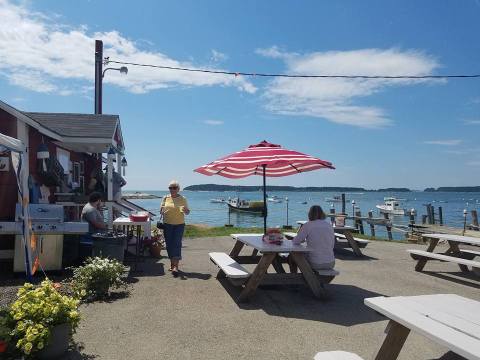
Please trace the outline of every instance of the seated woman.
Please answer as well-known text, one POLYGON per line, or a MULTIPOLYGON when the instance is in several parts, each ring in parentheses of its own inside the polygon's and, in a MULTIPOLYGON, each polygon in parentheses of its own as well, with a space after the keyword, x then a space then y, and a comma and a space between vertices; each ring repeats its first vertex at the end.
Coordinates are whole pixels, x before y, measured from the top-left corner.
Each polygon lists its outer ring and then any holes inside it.
POLYGON ((310 208, 308 215, 309 221, 301 226, 296 236, 292 240, 294 244, 299 244, 306 240, 308 246, 314 250, 308 253, 307 258, 311 266, 314 270, 329 269, 333 269, 335 264, 334 252, 333 251, 335 240, 334 231, 330 221, 326 219, 326 216, 321 207, 317 205, 315 205, 310 208))

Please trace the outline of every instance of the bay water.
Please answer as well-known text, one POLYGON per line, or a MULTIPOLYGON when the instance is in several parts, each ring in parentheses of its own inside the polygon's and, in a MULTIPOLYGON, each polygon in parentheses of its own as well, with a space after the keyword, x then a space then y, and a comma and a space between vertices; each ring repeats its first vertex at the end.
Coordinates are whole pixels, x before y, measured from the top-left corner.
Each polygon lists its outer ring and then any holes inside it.
MULTIPOLYGON (((425 204, 432 204, 435 208, 435 215, 438 220, 438 207, 442 207, 444 225, 463 227, 463 210, 467 209, 467 224, 471 223, 470 210, 475 209, 480 210, 480 193, 448 192, 365 192, 363 193, 346 193, 346 213, 351 216, 355 206, 365 217, 371 209, 376 217, 383 217, 376 208, 376 204, 384 204, 384 197, 394 197, 400 199, 400 207, 406 209, 406 216, 395 216, 392 221, 396 225, 407 225, 409 221, 409 212, 412 208, 416 210, 416 222, 421 222, 422 215, 427 213, 425 204)), ((238 197, 242 200, 262 200, 264 194, 260 191, 254 192, 181 191, 181 194, 187 198, 191 212, 187 217, 187 224, 202 224, 210 226, 222 226, 229 223, 241 227, 263 227, 263 218, 258 215, 246 213, 229 212, 228 207, 225 203, 212 203, 211 199, 225 199, 238 197)), ((276 192, 270 191, 267 196, 271 197, 275 196, 283 202, 279 203, 267 202, 268 208, 267 227, 280 227, 284 225, 296 225, 297 220, 306 220, 309 208, 313 205, 320 205, 327 214, 333 205, 337 213, 341 211, 341 203, 328 200, 341 194, 330 192, 276 192), (288 205, 288 221, 287 218, 287 203, 288 205)), ((136 199, 131 201, 158 215, 161 199, 136 199)), ((386 230, 384 226, 375 226, 376 235, 380 237, 386 237, 386 230)), ((402 239, 406 236, 399 226, 394 233, 394 239, 402 239)), ((169 192, 165 191, 142 191, 141 192, 159 196, 163 196, 169 192)), ((366 234, 370 233, 369 225, 364 224, 366 234)), ((123 193, 133 193, 132 189, 123 193)))

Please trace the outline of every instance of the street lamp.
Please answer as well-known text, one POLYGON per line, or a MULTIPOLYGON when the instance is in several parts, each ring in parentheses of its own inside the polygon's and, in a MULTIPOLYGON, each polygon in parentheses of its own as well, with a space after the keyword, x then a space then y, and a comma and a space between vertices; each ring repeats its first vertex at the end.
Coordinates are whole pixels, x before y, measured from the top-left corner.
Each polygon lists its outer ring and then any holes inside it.
POLYGON ((125 168, 126 168, 128 164, 126 159, 124 156, 121 161, 121 166, 123 171, 121 172, 123 172, 123 176, 125 176, 125 168))
POLYGON ((352 207, 352 215, 354 218, 355 214, 355 200, 353 200, 351 201, 352 207))
MULTIPOLYGON (((103 78, 107 70, 116 70, 125 75, 128 73, 128 68, 124 66, 117 68, 107 68, 103 70, 104 59, 103 56, 103 42, 100 40, 96 40, 95 43, 95 114, 102 114, 102 96, 103 78)), ((108 59, 105 62, 106 65, 108 63, 108 59)))
POLYGON ((464 224, 463 225, 463 231, 462 235, 465 235, 466 227, 467 211, 465 208, 463 211, 464 224))

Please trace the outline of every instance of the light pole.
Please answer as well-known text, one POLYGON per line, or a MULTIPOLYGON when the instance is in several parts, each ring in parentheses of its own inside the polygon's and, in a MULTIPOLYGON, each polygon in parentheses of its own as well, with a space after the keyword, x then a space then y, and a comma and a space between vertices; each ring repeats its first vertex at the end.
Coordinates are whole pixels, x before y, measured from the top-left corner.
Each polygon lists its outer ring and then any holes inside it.
POLYGON ((465 208, 463 211, 464 224, 463 225, 463 231, 462 235, 465 235, 466 227, 467 211, 465 208))
MULTIPOLYGON (((103 42, 100 40, 96 40, 95 43, 95 110, 94 108, 95 114, 102 114, 102 104, 103 82, 103 78, 107 70, 115 70, 120 71, 121 74, 128 74, 128 68, 124 66, 117 68, 107 68, 103 70, 104 59, 103 56, 103 42)), ((108 61, 105 62, 108 63, 108 61)))

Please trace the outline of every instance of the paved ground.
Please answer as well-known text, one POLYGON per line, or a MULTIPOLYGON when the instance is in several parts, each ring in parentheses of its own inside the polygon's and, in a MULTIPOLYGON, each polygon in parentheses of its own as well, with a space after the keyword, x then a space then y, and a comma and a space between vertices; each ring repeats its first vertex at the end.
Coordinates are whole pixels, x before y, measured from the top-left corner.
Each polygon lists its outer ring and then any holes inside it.
MULTIPOLYGON (((381 343, 387 320, 362 304, 364 298, 383 295, 390 296, 441 293, 454 293, 480 301, 480 282, 462 275, 457 266, 445 263, 428 263, 426 270, 439 270, 443 272, 417 273, 413 270, 414 262, 405 252, 407 248, 424 246, 373 241, 364 251, 367 256, 363 259, 357 259, 345 253, 339 254, 336 267, 341 273, 329 287, 331 300, 324 302, 314 299, 307 289, 260 289, 251 303, 238 306, 232 297, 239 294, 236 289, 221 283, 215 277, 217 269, 209 260, 208 251, 229 251, 234 244, 230 237, 190 239, 184 241, 183 277, 175 278, 166 270, 167 259, 144 263, 144 273, 134 274, 131 296, 106 303, 95 303, 83 306, 81 310, 83 318, 74 340, 83 347, 81 352, 69 354, 69 358, 130 359, 312 359, 316 352, 340 349, 357 353, 366 359, 372 359, 381 343)), ((404 359, 452 359, 457 357, 424 337, 411 333, 399 358, 404 359)))

